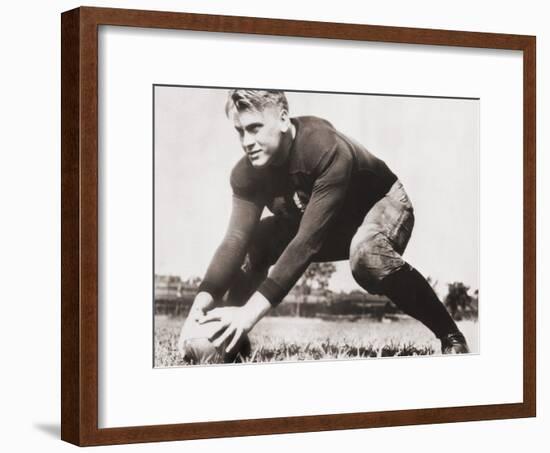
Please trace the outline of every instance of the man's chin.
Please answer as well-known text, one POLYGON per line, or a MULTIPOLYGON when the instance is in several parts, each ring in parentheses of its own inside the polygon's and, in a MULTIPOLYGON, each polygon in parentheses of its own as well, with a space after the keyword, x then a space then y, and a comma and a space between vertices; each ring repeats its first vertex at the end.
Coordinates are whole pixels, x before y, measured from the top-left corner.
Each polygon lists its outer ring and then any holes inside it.
POLYGON ((268 162, 267 160, 259 159, 249 159, 250 162, 253 167, 258 168, 262 168, 266 166, 267 166, 268 162))

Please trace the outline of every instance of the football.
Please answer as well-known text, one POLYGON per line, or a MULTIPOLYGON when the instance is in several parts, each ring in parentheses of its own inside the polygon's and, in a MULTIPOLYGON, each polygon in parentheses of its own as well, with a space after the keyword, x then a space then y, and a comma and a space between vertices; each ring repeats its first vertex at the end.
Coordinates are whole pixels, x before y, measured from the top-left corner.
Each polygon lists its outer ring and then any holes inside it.
POLYGON ((188 319, 181 330, 179 344, 179 350, 185 363, 192 364, 202 364, 231 363, 249 355, 251 351, 251 346, 247 335, 230 355, 225 352, 225 347, 229 344, 229 339, 221 348, 217 349, 208 338, 219 328, 219 321, 214 321, 202 324, 192 319, 188 319))

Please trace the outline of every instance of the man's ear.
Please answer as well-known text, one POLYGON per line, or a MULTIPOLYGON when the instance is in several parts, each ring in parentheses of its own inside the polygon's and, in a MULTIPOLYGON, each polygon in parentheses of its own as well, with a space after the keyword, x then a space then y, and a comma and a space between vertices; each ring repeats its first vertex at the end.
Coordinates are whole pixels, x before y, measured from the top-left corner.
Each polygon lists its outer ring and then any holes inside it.
POLYGON ((289 130, 290 126, 290 117, 287 110, 282 108, 280 112, 281 130, 284 134, 285 133, 289 130))

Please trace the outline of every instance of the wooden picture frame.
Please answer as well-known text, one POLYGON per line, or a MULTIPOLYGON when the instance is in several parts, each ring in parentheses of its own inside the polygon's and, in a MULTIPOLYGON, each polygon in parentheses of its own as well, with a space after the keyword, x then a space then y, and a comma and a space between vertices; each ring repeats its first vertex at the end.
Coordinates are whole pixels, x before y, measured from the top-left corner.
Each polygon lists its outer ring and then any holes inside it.
POLYGON ((61 439, 81 446, 301 432, 529 417, 536 415, 536 246, 535 79, 536 39, 528 36, 333 23, 100 8, 82 7, 62 14, 62 100, 62 164, 62 256, 61 417, 61 439), (98 114, 98 29, 100 25, 315 38, 492 49, 507 49, 523 51, 523 385, 523 402, 519 403, 321 415, 109 428, 98 428, 98 114))

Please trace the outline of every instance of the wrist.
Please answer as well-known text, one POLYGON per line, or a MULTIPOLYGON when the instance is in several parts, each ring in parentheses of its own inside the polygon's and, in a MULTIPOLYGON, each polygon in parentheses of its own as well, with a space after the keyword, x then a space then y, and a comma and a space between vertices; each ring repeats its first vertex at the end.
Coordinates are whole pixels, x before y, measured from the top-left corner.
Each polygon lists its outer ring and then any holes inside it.
POLYGON ((270 302, 259 292, 255 292, 244 306, 245 309, 249 315, 251 322, 250 329, 263 317, 268 313, 271 308, 270 302))

